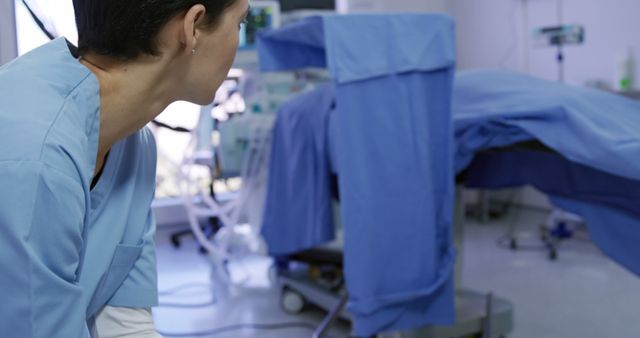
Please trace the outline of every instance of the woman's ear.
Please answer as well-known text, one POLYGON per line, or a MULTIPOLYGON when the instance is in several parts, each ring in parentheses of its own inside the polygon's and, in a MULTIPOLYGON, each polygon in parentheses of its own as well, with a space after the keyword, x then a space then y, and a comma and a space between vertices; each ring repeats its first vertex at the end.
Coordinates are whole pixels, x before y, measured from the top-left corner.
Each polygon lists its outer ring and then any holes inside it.
POLYGON ((197 50, 198 28, 202 23, 205 17, 206 9, 202 4, 198 4, 193 6, 185 13, 183 23, 183 30, 182 34, 181 39, 184 45, 184 52, 190 54, 195 54, 197 50))

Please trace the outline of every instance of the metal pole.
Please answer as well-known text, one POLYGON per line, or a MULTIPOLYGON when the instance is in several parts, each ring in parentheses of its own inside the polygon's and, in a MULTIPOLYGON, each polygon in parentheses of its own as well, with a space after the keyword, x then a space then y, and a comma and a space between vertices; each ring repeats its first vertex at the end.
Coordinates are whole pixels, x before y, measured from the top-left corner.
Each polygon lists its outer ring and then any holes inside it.
MULTIPOLYGON (((564 83, 565 72, 564 67, 563 40, 562 42, 562 38, 558 46, 558 52, 557 56, 558 66, 558 73, 559 71, 558 78, 560 83, 564 83)), ((563 0, 557 0, 557 6, 558 24, 561 28, 564 20, 563 17, 563 0)))
POLYGON ((493 326, 492 328, 494 299, 493 293, 489 293, 486 298, 486 312, 485 316, 486 316, 484 323, 483 332, 482 338, 493 338, 493 326))
POLYGON ((464 236, 465 214, 464 188, 460 185, 456 185, 455 192, 454 212, 453 219, 453 243, 457 252, 454 273, 454 281, 456 289, 462 288, 462 275, 464 251, 464 236))
POLYGON ((558 21, 558 25, 560 26, 562 25, 564 20, 563 17, 563 1, 561 0, 557 0, 557 9, 558 21))
POLYGON ((565 74, 564 67, 564 62, 563 45, 561 41, 558 47, 557 59, 558 65, 558 79, 560 83, 564 83, 565 74))
POLYGON ((311 338, 322 338, 326 334, 329 329, 331 325, 339 316, 341 312, 344 308, 348 300, 348 295, 344 294, 346 295, 341 296, 340 300, 323 320, 320 325, 313 334, 311 338))

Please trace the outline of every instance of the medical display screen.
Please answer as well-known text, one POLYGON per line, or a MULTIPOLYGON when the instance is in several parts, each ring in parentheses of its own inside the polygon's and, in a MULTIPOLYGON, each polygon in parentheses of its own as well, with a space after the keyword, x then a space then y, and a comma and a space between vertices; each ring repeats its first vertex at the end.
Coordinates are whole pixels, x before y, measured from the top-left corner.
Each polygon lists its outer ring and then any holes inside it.
POLYGON ((257 6, 250 9, 247 18, 247 22, 241 26, 240 33, 240 40, 239 49, 254 49, 255 47, 257 36, 257 32, 262 29, 269 28, 274 28, 275 22, 276 9, 270 6, 260 7, 257 6))
POLYGON ((296 10, 305 10, 309 9, 328 10, 335 10, 336 6, 335 4, 336 0, 279 0, 282 12, 286 12, 296 10))

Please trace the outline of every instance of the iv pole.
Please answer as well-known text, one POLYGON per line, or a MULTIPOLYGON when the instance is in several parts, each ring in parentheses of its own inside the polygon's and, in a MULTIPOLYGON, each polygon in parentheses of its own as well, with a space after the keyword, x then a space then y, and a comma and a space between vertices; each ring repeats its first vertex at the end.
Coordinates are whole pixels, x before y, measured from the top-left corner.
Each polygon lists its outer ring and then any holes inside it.
MULTIPOLYGON (((564 62, 563 45, 564 41, 561 37, 558 42, 558 50, 557 54, 558 68, 558 80, 560 83, 564 83, 565 67, 564 62)), ((563 0, 557 0, 557 6, 558 24, 560 28, 563 24, 563 0)))

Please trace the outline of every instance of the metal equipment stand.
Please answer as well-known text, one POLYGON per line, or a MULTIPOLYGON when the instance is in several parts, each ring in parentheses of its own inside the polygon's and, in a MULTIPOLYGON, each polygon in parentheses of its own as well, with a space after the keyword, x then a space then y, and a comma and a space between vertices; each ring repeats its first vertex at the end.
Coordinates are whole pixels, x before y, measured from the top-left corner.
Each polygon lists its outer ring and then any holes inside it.
POLYGON ((338 318, 340 314, 343 310, 348 300, 348 296, 346 295, 341 296, 339 301, 331 310, 313 334, 311 338, 322 338, 328 330, 333 322, 338 318))

